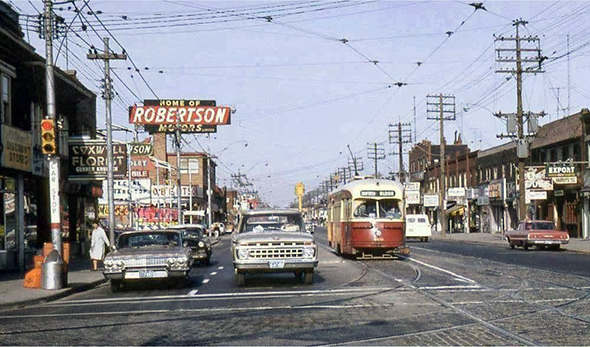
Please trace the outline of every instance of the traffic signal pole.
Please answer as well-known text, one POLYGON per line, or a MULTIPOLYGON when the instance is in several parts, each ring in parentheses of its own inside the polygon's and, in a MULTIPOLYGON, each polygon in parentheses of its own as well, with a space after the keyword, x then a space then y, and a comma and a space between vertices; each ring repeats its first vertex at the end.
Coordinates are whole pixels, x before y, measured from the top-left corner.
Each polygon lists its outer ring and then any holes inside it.
MULTIPOLYGON (((48 152, 49 174, 49 194, 50 216, 51 239, 53 247, 61 256, 62 252, 61 227, 60 213, 59 184, 60 181, 59 176, 60 168, 59 155, 54 149, 54 153, 48 152)), ((44 32, 46 47, 46 67, 45 71, 46 83, 46 96, 47 106, 45 119, 52 119, 54 126, 56 121, 55 86, 53 60, 53 55, 52 51, 53 47, 52 42, 54 34, 53 29, 54 24, 52 11, 53 5, 51 0, 45 0, 44 7, 44 32)), ((54 127, 54 134, 58 133, 55 127, 54 127)))

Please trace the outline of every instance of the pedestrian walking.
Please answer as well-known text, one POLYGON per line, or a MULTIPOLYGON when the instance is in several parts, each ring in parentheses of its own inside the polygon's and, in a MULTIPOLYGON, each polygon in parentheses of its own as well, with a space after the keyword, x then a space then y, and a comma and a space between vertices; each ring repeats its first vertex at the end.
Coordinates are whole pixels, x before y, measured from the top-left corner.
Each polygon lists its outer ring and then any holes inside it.
POLYGON ((103 261, 105 252, 105 246, 110 247, 110 243, 103 228, 99 226, 98 222, 94 222, 93 227, 91 239, 90 256, 92 260, 93 271, 98 271, 98 260, 103 261))

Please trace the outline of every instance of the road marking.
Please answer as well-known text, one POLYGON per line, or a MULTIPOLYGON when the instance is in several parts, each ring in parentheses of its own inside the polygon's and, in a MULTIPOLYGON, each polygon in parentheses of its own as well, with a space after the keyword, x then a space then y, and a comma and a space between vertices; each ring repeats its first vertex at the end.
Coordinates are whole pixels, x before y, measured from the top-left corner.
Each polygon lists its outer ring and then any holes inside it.
POLYGON ((217 272, 212 272, 209 274, 213 276, 217 275, 217 272))
POLYGON ((448 270, 443 269, 433 265, 428 264, 412 258, 406 258, 409 260, 417 263, 422 265, 436 270, 450 275, 456 278, 456 280, 470 283, 477 284, 477 282, 476 281, 457 274, 452 272, 448 270))
POLYGON ((483 288, 481 286, 477 285, 466 286, 462 286, 458 285, 460 286, 428 286, 424 287, 416 286, 419 288, 425 290, 445 290, 450 289, 454 290, 459 289, 479 289, 480 292, 483 288))
POLYGON ((209 282, 211 280, 209 279, 203 279, 202 283, 205 284, 209 282))
POLYGON ((220 266, 219 265, 218 270, 223 270, 224 268, 224 266, 220 266))
MULTIPOLYGON (((367 288, 333 289, 321 290, 284 291, 260 292, 236 293, 217 293, 193 295, 191 300, 224 299, 245 299, 254 297, 267 298, 276 298, 292 296, 310 296, 315 295, 328 296, 343 295, 359 293, 371 293, 395 290, 401 290, 397 287, 385 287, 381 288, 375 287, 369 287, 367 288)), ((159 296, 128 298, 110 298, 79 300, 75 300, 64 302, 53 302, 42 304, 46 307, 53 306, 69 306, 82 305, 105 304, 119 303, 120 304, 130 304, 138 302, 153 301, 153 302, 162 301, 174 301, 187 299, 185 295, 169 295, 165 296, 159 296)), ((405 288, 400 291, 407 291, 405 288)))
POLYGON ((196 290, 192 290, 186 295, 190 296, 193 296, 197 294, 198 293, 198 289, 194 289, 196 290))

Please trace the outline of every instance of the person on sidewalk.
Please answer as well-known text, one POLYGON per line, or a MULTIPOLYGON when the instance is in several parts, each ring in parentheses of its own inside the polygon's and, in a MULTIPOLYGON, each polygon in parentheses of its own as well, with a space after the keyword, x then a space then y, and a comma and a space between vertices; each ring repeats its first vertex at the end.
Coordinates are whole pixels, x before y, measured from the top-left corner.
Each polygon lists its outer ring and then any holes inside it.
POLYGON ((92 260, 92 270, 97 272, 98 268, 98 261, 103 261, 105 252, 105 246, 110 247, 110 243, 103 228, 99 226, 98 222, 95 221, 93 224, 92 236, 91 237, 90 256, 92 260))

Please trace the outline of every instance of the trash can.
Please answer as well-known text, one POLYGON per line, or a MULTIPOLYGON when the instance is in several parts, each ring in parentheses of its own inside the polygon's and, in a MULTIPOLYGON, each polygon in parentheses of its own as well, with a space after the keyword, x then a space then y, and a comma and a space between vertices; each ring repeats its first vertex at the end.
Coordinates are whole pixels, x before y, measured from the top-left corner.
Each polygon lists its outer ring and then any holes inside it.
POLYGON ((42 289, 53 290, 63 289, 63 284, 62 273, 63 263, 57 250, 52 250, 46 257, 42 266, 42 289))

